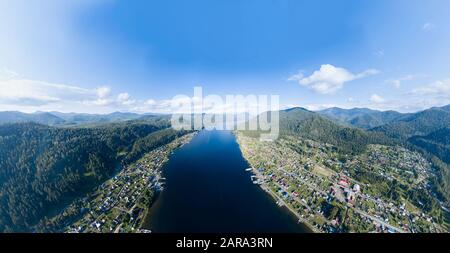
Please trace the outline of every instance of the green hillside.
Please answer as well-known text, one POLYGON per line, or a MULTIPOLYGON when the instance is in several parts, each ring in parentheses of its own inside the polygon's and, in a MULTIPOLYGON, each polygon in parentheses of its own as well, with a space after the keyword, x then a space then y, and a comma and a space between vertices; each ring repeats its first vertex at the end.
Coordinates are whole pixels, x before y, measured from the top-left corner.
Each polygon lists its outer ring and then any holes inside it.
POLYGON ((28 231, 34 225, 46 216, 54 215, 73 199, 80 196, 110 177, 120 169, 123 162, 132 162, 147 152, 170 141, 183 134, 170 129, 167 120, 156 120, 152 123, 146 122, 133 122, 110 124, 99 127, 57 128, 31 123, 7 124, 0 126, 0 231, 28 231))

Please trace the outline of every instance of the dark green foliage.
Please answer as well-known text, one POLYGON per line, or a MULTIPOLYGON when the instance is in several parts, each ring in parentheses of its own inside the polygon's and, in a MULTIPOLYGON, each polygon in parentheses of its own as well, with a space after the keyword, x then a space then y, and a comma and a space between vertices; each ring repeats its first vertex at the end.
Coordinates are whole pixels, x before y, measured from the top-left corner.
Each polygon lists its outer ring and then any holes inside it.
POLYGON ((450 166, 446 163, 442 162, 441 160, 436 157, 432 156, 431 159, 435 172, 435 176, 431 178, 431 184, 434 189, 434 191, 438 194, 440 199, 445 200, 448 206, 450 202, 450 166))
POLYGON ((344 220, 345 216, 345 212, 346 208, 340 203, 335 200, 331 201, 333 202, 326 202, 326 201, 322 203, 322 210, 324 210, 324 215, 327 219, 331 220, 336 219, 340 222, 344 220))
POLYGON ((415 136, 411 137, 408 141, 413 144, 422 148, 435 155, 445 162, 450 164, 450 127, 445 127, 447 128, 440 129, 425 136, 415 136))
MULTIPOLYGON (((415 149, 427 157, 432 163, 435 170, 435 175, 431 177, 432 186, 441 199, 448 203, 450 191, 450 170, 448 165, 450 161, 450 105, 446 106, 433 108, 416 113, 404 114, 393 112, 382 112, 365 109, 353 109, 349 110, 333 108, 322 111, 320 113, 339 122, 363 128, 369 128, 375 124, 380 126, 373 128, 368 132, 384 134, 389 137, 396 139, 398 144, 404 145, 410 149, 415 149)), ((360 142, 356 138, 354 142, 360 142)))
POLYGON ((76 197, 81 196, 111 176, 119 169, 123 161, 130 162, 149 151, 172 140, 184 133, 176 132, 167 128, 169 124, 168 120, 155 118, 151 120, 112 124, 99 127, 67 128, 56 128, 30 123, 8 124, 0 126, 0 231, 29 231, 31 227, 46 216, 50 217, 55 214, 76 197))
POLYGON ((373 129, 373 131, 382 132, 389 136, 402 139, 407 139, 413 136, 422 135, 426 135, 443 128, 450 126, 450 111, 447 110, 445 106, 441 108, 432 108, 418 113, 410 114, 395 121, 389 124, 384 125, 373 129))
POLYGON ((379 111, 363 108, 346 109, 336 108, 330 108, 325 110, 319 111, 320 114, 344 124, 353 126, 365 129, 369 129, 387 124, 392 122, 400 118, 405 116, 405 114, 400 113, 393 111, 379 111))
MULTIPOLYGON (((433 165, 434 173, 430 175, 431 186, 440 199, 448 203, 450 194, 449 146, 450 138, 449 132, 450 114, 450 106, 435 108, 413 114, 401 114, 393 112, 383 112, 386 115, 390 115, 392 122, 388 124, 375 128, 370 131, 348 127, 328 119, 333 114, 341 122, 347 118, 360 119, 366 117, 365 115, 377 115, 381 112, 365 109, 359 109, 349 110, 334 108, 324 112, 325 116, 300 108, 294 108, 280 112, 280 133, 331 144, 337 147, 340 161, 345 162, 348 154, 358 154, 365 150, 368 144, 398 145, 421 152, 433 165), (425 136, 418 136, 408 137, 417 134, 428 134, 425 136), (398 116, 395 120, 392 119, 398 116)), ((380 186, 375 191, 381 194, 388 194, 394 201, 407 190, 397 187, 400 191, 389 191, 393 186, 389 183, 369 172, 359 171, 358 180, 380 186)), ((256 132, 246 132, 246 134, 256 137, 256 132)))
POLYGON ((448 203, 450 194, 450 169, 448 164, 450 163, 450 106, 444 106, 446 107, 432 108, 424 111, 409 115, 396 121, 386 125, 372 129, 372 131, 378 132, 382 132, 389 136, 399 139, 414 145, 412 148, 416 148, 432 162, 435 171, 435 175, 431 179, 432 186, 441 199, 448 203))
POLYGON ((283 134, 295 135, 322 142, 332 144, 337 147, 339 152, 346 153, 359 153, 365 150, 368 144, 391 144, 395 143, 393 140, 386 137, 381 133, 374 133, 368 132, 355 128, 347 127, 339 125, 330 120, 325 118, 318 114, 301 108, 296 108, 284 111, 280 111, 280 132, 283 134))
POLYGON ((151 134, 141 139, 137 140, 134 144, 132 149, 126 157, 124 161, 129 162, 136 160, 141 157, 146 153, 158 147, 170 142, 183 135, 188 132, 182 131, 177 131, 170 128, 168 128, 151 134))
POLYGON ((441 216, 441 208, 439 204, 436 200, 436 199, 431 196, 427 193, 425 189, 419 189, 415 188, 417 189, 410 189, 407 193, 407 199, 415 205, 421 208, 426 212, 431 213, 429 212, 434 212, 433 217, 438 218, 442 217, 441 216))
POLYGON ((351 125, 365 129, 369 129, 383 125, 394 121, 404 116, 403 114, 393 111, 387 111, 385 112, 378 112, 371 114, 363 115, 358 117, 352 118, 349 122, 351 125))

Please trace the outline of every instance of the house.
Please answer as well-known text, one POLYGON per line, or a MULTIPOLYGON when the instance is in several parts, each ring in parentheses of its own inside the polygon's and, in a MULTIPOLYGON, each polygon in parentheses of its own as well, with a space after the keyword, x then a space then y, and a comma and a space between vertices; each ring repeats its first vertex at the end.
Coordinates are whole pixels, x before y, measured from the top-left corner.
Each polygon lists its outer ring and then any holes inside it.
POLYGON ((350 184, 349 181, 349 179, 345 176, 341 176, 339 180, 339 183, 338 183, 341 187, 345 188, 348 188, 350 184))

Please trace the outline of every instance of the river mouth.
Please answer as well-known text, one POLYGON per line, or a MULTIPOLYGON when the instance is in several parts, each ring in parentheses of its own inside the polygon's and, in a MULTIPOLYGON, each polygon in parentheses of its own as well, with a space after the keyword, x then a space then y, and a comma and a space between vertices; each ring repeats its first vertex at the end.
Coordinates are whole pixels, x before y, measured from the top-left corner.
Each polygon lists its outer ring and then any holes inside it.
POLYGON ((312 231, 306 226, 298 222, 295 216, 285 208, 281 208, 276 204, 274 199, 251 181, 249 172, 244 170, 249 167, 242 155, 233 133, 229 131, 202 131, 192 139, 192 141, 176 151, 171 156, 168 163, 164 167, 162 173, 166 180, 165 188, 149 211, 144 223, 143 228, 151 230, 156 233, 307 233, 312 231))

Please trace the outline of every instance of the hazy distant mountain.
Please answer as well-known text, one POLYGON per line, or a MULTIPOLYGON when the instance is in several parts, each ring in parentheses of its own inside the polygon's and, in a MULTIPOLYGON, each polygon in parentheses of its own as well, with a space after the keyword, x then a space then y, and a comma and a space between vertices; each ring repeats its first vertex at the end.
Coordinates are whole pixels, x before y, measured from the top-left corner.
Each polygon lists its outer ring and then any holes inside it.
POLYGON ((343 109, 334 107, 317 112, 333 120, 337 120, 338 122, 354 126, 365 129, 369 129, 384 125, 390 123, 403 117, 406 115, 398 112, 392 111, 380 111, 363 108, 343 109))
POLYGON ((378 132, 382 132, 391 137, 403 139, 407 139, 413 136, 421 136, 426 135, 443 128, 450 126, 450 105, 442 107, 436 107, 415 113, 405 113, 405 114, 393 111, 380 111, 363 108, 346 109, 336 108, 331 108, 317 112, 328 118, 338 122, 378 132))
POLYGON ((12 111, 9 111, 5 112, 0 112, 0 124, 9 123, 14 123, 33 122, 48 125, 56 125, 64 123, 64 119, 61 118, 50 113, 42 112, 30 114, 19 112, 12 111))
POLYGON ((50 112, 53 114, 65 120, 65 124, 80 124, 101 123, 105 123, 122 121, 133 120, 142 117, 142 115, 133 113, 128 113, 116 112, 109 114, 97 114, 75 113, 70 113, 50 112))
POLYGON ((362 108, 344 109, 336 107, 332 107, 334 108, 330 108, 317 112, 319 113, 326 116, 331 118, 340 120, 341 121, 346 122, 350 119, 352 119, 361 116, 378 112, 380 111, 378 111, 366 108, 362 108))
POLYGON ((413 136, 422 135, 427 135, 433 132, 446 127, 450 125, 450 106, 443 107, 437 107, 411 114, 408 114, 397 119, 385 125, 374 128, 373 131, 383 132, 389 136, 397 138, 405 139, 409 138, 413 136))
POLYGON ((25 113, 14 111, 8 111, 6 112, 0 112, 0 124, 9 123, 19 123, 30 122, 53 126, 62 125, 70 125, 91 124, 104 123, 121 122, 131 120, 141 119, 145 120, 149 117, 159 117, 162 115, 147 115, 132 113, 128 113, 116 112, 109 114, 97 114, 75 113, 47 112, 25 113))
POLYGON ((152 121, 156 119, 164 119, 169 120, 171 116, 172 115, 166 114, 156 114, 150 113, 152 114, 139 115, 139 117, 134 120, 145 121, 152 121))
POLYGON ((447 106, 438 107, 434 107, 434 109, 439 109, 445 111, 450 112, 450 105, 445 105, 447 106))

